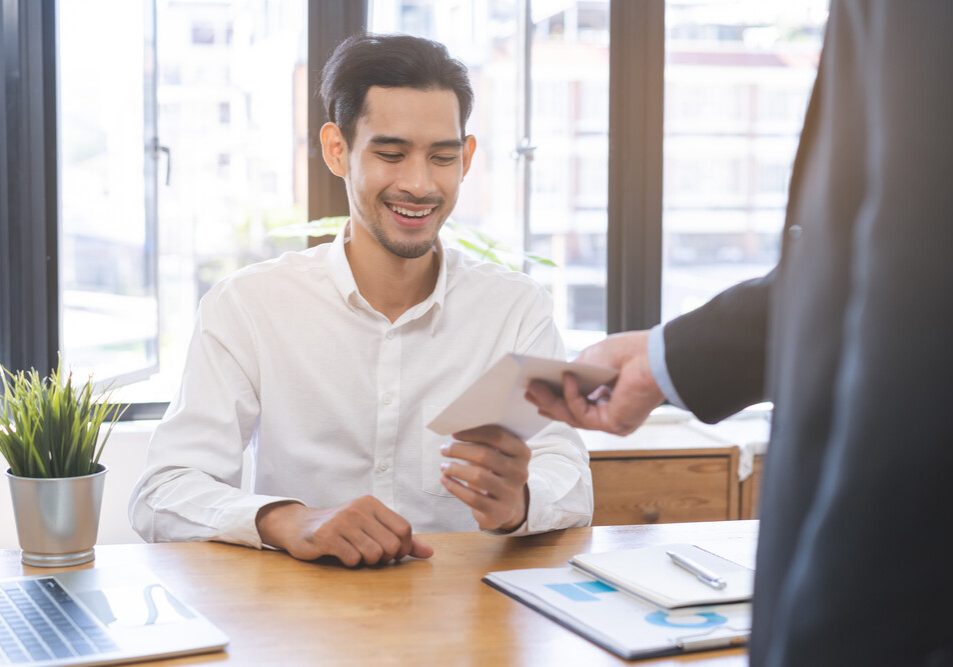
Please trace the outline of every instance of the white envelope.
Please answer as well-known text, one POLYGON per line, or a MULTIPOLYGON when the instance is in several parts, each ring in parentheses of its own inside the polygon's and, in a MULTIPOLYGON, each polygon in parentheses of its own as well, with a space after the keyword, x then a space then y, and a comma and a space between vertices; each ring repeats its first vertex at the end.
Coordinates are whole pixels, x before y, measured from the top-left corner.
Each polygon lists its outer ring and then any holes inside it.
POLYGON ((524 440, 528 440, 551 421, 538 414, 536 406, 525 399, 524 394, 529 383, 534 379, 548 382, 561 392, 563 374, 570 371, 578 378, 582 393, 587 394, 615 379, 617 371, 610 368, 581 363, 521 355, 510 353, 500 359, 426 426, 442 436, 488 424, 500 425, 524 440))

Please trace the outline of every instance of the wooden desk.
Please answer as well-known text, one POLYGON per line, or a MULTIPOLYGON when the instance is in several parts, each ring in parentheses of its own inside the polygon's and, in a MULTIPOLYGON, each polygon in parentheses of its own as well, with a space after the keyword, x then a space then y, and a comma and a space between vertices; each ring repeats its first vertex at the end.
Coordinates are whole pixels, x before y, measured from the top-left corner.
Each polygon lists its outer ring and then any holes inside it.
MULTIPOLYGON (((223 661, 248 665, 403 664, 426 665, 599 665, 618 664, 657 665, 694 664, 741 667, 747 663, 742 648, 628 664, 479 581, 487 571, 559 565, 576 553, 642 546, 655 543, 730 539, 757 534, 757 521, 717 522, 575 529, 522 538, 505 538, 475 533, 446 533, 423 536, 437 551, 432 559, 376 569, 347 570, 341 567, 298 562, 285 554, 212 543, 96 546, 97 567, 133 562, 147 565, 180 596, 210 618, 232 638, 227 652, 168 661, 160 664, 189 664, 223 661)), ((50 570, 20 566, 18 550, 0 550, 0 577, 42 573, 50 570)))

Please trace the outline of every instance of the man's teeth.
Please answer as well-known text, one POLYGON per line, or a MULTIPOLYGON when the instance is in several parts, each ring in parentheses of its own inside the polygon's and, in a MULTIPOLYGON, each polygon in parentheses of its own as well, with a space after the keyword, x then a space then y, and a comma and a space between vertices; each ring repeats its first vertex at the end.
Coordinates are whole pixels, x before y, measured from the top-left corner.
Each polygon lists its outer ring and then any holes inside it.
POLYGON ((402 215, 409 217, 423 217, 430 214, 433 210, 433 208, 426 209, 418 211, 413 211, 394 205, 388 205, 392 210, 402 215))

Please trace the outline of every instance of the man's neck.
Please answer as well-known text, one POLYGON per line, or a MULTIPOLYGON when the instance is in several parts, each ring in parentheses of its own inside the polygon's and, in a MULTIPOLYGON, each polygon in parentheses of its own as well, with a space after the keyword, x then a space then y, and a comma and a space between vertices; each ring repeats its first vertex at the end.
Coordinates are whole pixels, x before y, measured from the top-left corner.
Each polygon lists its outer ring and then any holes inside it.
POLYGON ((410 259, 398 257, 383 247, 360 224, 350 223, 350 241, 344 246, 349 265, 359 291, 372 307, 393 322, 410 308, 427 299, 434 290, 439 272, 439 257, 436 251, 429 252, 418 258, 410 259))

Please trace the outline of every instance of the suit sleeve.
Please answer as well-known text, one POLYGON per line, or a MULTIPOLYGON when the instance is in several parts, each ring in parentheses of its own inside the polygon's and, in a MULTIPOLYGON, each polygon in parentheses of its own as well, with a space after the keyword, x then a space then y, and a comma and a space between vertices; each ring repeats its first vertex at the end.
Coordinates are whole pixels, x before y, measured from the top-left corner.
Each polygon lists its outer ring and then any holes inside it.
POLYGON ((738 284, 717 295, 704 306, 672 320, 664 326, 665 363, 674 387, 687 408, 701 420, 708 423, 715 423, 751 404, 766 400, 765 378, 767 343, 767 322, 775 270, 765 276, 738 284))

